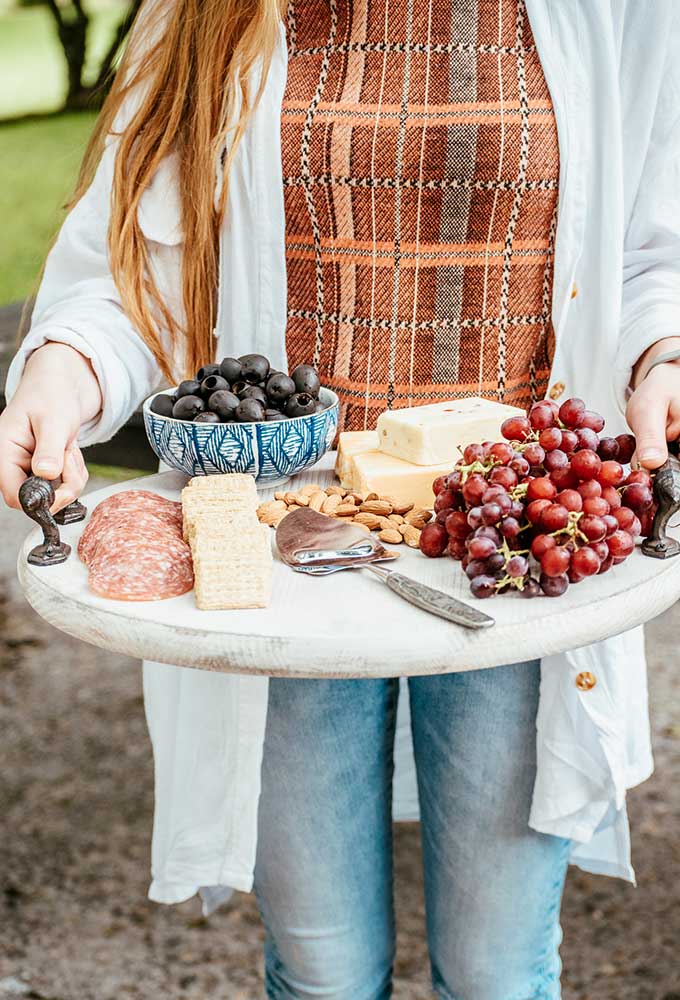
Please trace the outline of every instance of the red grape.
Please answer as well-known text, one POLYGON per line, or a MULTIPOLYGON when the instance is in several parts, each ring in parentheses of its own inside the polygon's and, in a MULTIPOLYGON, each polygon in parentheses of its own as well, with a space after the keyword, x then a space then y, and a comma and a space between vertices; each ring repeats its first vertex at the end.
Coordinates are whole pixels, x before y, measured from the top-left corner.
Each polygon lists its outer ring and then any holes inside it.
POLYGON ((465 544, 462 540, 456 539, 450 539, 447 547, 446 552, 450 557, 456 560, 462 560, 466 558, 466 551, 465 544))
POLYGON ((601 485, 595 480, 589 480, 581 482, 577 489, 584 500, 601 496, 603 491, 601 485))
POLYGON ((453 508, 444 507, 435 514, 435 521, 440 524, 445 525, 447 519, 449 514, 453 512, 453 508))
POLYGON ((599 414, 591 410, 586 410, 584 416, 581 426, 590 429, 595 432, 598 433, 605 427, 605 419, 599 414))
POLYGON ((481 506, 474 506, 468 512, 467 517, 468 523, 472 529, 476 529, 482 525, 481 506))
POLYGON ((448 534, 444 526, 436 522, 425 525, 421 532, 420 539, 420 549, 423 554, 432 558, 442 556, 449 542, 448 534))
POLYGON ((506 489, 511 489, 518 484, 518 475, 511 467, 505 466, 501 466, 493 469, 489 477, 489 482, 502 486, 506 489))
POLYGON ((528 560, 523 556, 517 555, 510 558, 507 563, 506 570, 508 575, 512 577, 524 577, 527 573, 529 569, 528 560))
POLYGON ((494 595, 496 591, 496 582, 494 578, 485 574, 481 574, 471 579, 471 592, 474 597, 478 599, 485 599, 494 595))
POLYGON ((617 460, 619 457, 620 450, 618 442, 614 437, 601 437, 598 448, 598 454, 603 461, 613 460, 617 460))
POLYGON ((470 465, 477 461, 483 461, 485 457, 483 445, 474 443, 466 446, 463 453, 463 456, 465 464, 470 465))
POLYGON ((507 492, 504 487, 500 486, 499 483, 488 487, 483 494, 481 500, 482 504, 483 504, 498 500, 499 497, 503 496, 507 496, 507 492))
POLYGON ((640 518, 636 516, 633 523, 628 530, 629 534, 634 538, 635 538, 643 534, 642 529, 642 524, 640 518))
POLYGON ((482 575, 487 571, 487 561, 478 559, 476 560, 470 560, 465 568, 465 572, 468 578, 472 579, 477 576, 482 575))
POLYGON ((619 530, 610 537, 607 542, 610 554, 615 559, 629 556, 632 552, 635 545, 634 539, 627 531, 619 530))
POLYGON ((531 432, 531 425, 527 417, 523 416, 514 416, 505 420, 501 426, 501 432, 504 438, 511 440, 524 441, 531 432))
POLYGON ((516 473, 518 477, 522 477, 528 474, 530 469, 530 465, 526 458, 520 455, 515 457, 510 464, 509 468, 516 473))
POLYGON ((531 554, 539 561, 545 552, 549 549, 556 547, 557 543, 555 538, 551 535, 542 534, 535 537, 531 545, 531 554))
POLYGON ((455 490, 459 490, 462 485, 462 472, 458 469, 456 469, 445 478, 445 487, 455 490))
POLYGON ((603 517, 610 513, 610 506, 606 500, 602 497, 594 497, 588 499, 583 502, 583 512, 588 515, 593 515, 597 517, 603 517))
POLYGON ((578 449, 588 449, 597 452, 599 445, 599 437, 595 432, 587 428, 579 428, 576 432, 578 443, 578 449))
POLYGON ((597 555, 601 562, 609 557, 609 552, 608 547, 605 541, 591 543, 590 547, 597 555))
POLYGON ((540 560, 541 568, 544 575, 552 577, 556 577, 565 574, 570 564, 571 554, 564 546, 556 546, 545 551, 540 560))
POLYGON ((486 559, 495 553, 497 549, 496 545, 492 539, 480 536, 471 538, 467 545, 467 550, 471 558, 475 560, 480 559, 486 559))
POLYGON ((530 424, 533 429, 541 430, 553 426, 555 422, 555 415, 553 409, 547 401, 543 401, 534 405, 531 409, 529 415, 530 424))
POLYGON ((512 540, 516 539, 519 535, 521 530, 521 525, 519 520, 512 516, 508 516, 503 519, 500 524, 500 530, 503 537, 512 540))
POLYGON ((622 504, 621 497, 617 489, 612 486, 607 486, 602 489, 602 498, 606 500, 612 511, 619 508, 622 504))
POLYGON ((547 452, 560 448, 562 441, 562 433, 560 429, 556 427, 550 427, 541 431, 539 437, 539 445, 547 452))
POLYGON ((542 592, 540 585, 537 580, 532 577, 528 577, 525 581, 521 594, 523 597, 531 599, 540 596, 542 592))
POLYGON ((574 429, 580 426, 584 420, 586 411, 585 404, 581 399, 575 398, 571 398, 563 403, 560 407, 559 412, 559 417, 563 424, 570 428, 574 429))
POLYGON ((490 573, 498 574, 499 577, 505 575, 505 557, 501 552, 497 552, 487 559, 486 564, 487 568, 490 573))
POLYGON ((559 531, 567 527, 569 517, 569 513, 566 507, 560 504, 554 503, 542 511, 539 522, 540 526, 544 531, 549 532, 559 531))
POLYGON ((601 560, 596 552, 588 546, 584 546, 573 553, 571 560, 571 565, 574 571, 584 577, 596 575, 600 568, 601 560))
POLYGON ((614 533, 619 528, 619 524, 617 519, 612 513, 605 515, 602 519, 606 525, 607 533, 607 537, 614 533))
POLYGON ((467 516, 464 511, 454 511, 447 516, 445 524, 446 531, 450 537, 464 540, 470 532, 470 527, 467 516))
POLYGON ((568 454, 570 454, 576 450, 578 446, 578 438, 576 432, 569 430, 562 430, 562 441, 561 448, 568 454))
POLYGON ((569 585, 569 579, 566 574, 558 576, 548 576, 541 573, 540 582, 541 588, 544 594, 549 597, 558 597, 565 593, 569 585))
POLYGON ((523 453, 524 457, 530 466, 541 466, 545 458, 545 450, 537 443, 530 443, 525 449, 523 453))
POLYGON ((642 512, 650 507, 653 502, 653 497, 652 492, 649 487, 639 483, 632 483, 630 486, 626 486, 622 494, 622 503, 636 512, 642 512))
POLYGON ((644 538, 651 534, 653 526, 654 517, 656 512, 656 507, 654 506, 643 513, 640 518, 641 526, 640 533, 644 538))
POLYGON ((462 488, 463 497, 468 505, 473 506, 479 504, 482 496, 487 488, 487 482, 479 473, 474 473, 468 477, 462 488))
POLYGON ((533 524, 538 524, 543 510, 550 505, 551 501, 546 499, 540 499, 530 502, 526 508, 526 515, 528 520, 533 524))
POLYGON ((529 482, 527 490, 527 497, 529 501, 541 499, 550 500, 554 498, 557 492, 555 484, 547 477, 538 477, 529 482))
POLYGON ((485 525, 496 525, 502 516, 502 510, 499 504, 494 502, 486 503, 482 506, 482 520, 485 525))
POLYGON ((619 448, 618 460, 623 464, 629 464, 636 449, 636 440, 634 436, 630 434, 622 434, 615 437, 619 448))
POLYGON ((570 584, 577 584, 583 581, 584 577, 579 573, 575 571, 573 567, 570 566, 567 576, 570 584))
POLYGON ((605 538, 607 531, 607 527, 601 517, 592 515, 583 515, 578 522, 578 528, 586 537, 590 541, 599 541, 605 538))
POLYGON ((587 480, 596 479, 602 467, 601 460, 595 451, 590 449, 584 449, 576 452, 572 457, 571 462, 571 467, 580 480, 587 480))
POLYGON ((625 485, 629 485, 635 483, 645 485, 651 488, 652 484, 652 478, 649 472, 644 469, 639 469, 630 472, 625 480, 625 485))
POLYGON ((627 531, 633 526, 636 515, 629 507, 621 507, 613 511, 613 516, 616 520, 619 527, 620 528, 627 531))
POLYGON ((475 532, 476 537, 484 537, 492 539, 495 543, 497 547, 501 545, 502 541, 502 536, 496 527, 488 525, 484 525, 475 532))
POLYGON ((556 469, 550 472, 550 478, 553 482, 558 490, 577 489, 579 480, 569 465, 564 467, 556 469))
POLYGON ((434 511, 437 513, 445 509, 452 509, 456 506, 457 500, 454 491, 447 488, 442 491, 436 496, 433 507, 434 511))
POLYGON ((490 456, 503 465, 507 465, 514 458, 515 452, 511 445, 506 442, 495 442, 490 449, 490 456))
POLYGON ((546 454, 544 465, 545 469, 550 472, 569 467, 569 459, 566 453, 560 449, 554 449, 546 454))
POLYGON ((433 481, 432 488, 433 492, 436 496, 443 492, 447 485, 448 476, 439 476, 433 481))
POLYGON ((612 566, 614 562, 613 557, 609 556, 601 562, 601 565, 599 570, 599 574, 602 574, 608 571, 612 566))
POLYGON ((556 500, 561 504, 569 511, 573 511, 580 512, 583 508, 583 499, 580 493, 574 489, 564 489, 557 495, 556 500))
POLYGON ((606 461, 603 462, 597 478, 602 486, 619 486, 624 476, 624 470, 620 463, 616 461, 606 461))

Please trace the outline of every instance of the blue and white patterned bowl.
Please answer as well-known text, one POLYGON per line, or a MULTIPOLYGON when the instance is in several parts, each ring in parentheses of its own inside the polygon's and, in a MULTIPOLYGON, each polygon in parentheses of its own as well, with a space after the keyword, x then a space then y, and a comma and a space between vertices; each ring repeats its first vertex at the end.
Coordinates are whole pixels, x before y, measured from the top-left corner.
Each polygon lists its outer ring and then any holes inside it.
POLYGON ((339 404, 337 394, 323 387, 320 391, 321 400, 328 408, 317 414, 276 422, 203 424, 160 416, 149 409, 156 394, 148 398, 143 405, 145 428, 151 446, 158 457, 168 465, 191 476, 225 473, 251 473, 259 484, 272 487, 283 483, 293 475, 316 464, 331 447, 337 431, 339 404))

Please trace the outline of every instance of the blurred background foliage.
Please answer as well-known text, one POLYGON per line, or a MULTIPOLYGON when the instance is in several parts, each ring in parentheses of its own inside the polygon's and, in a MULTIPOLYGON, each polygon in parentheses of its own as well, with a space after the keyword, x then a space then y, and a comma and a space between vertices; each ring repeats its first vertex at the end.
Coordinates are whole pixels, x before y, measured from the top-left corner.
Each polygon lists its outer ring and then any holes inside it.
POLYGON ((3 221, 3 236, 0 242, 0 307, 26 298, 33 290, 46 251, 63 217, 65 204, 73 188, 81 158, 133 14, 139 5, 139 0, 0 0, 0 216, 3 221))

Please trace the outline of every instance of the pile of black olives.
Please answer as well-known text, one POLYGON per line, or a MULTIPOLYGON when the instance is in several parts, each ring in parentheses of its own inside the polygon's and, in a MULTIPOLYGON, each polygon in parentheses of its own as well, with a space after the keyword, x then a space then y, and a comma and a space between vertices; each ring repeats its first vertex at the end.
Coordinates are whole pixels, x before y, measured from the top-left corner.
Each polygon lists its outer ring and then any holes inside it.
POLYGON ((158 394, 150 405, 151 411, 162 416, 202 423, 279 421, 314 414, 327 408, 319 399, 320 381, 317 371, 311 365, 298 365, 290 375, 272 369, 267 358, 256 353, 237 358, 225 358, 221 363, 204 365, 197 373, 195 379, 182 381, 173 394, 158 394))

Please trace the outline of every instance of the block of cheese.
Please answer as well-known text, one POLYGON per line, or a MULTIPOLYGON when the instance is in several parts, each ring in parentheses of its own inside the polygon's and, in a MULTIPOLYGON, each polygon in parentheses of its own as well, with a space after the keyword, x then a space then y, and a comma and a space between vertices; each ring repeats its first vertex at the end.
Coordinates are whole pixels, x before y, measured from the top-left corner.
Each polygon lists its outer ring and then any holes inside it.
POLYGON ((510 416, 524 414, 524 410, 477 397, 383 412, 378 419, 379 448, 384 453, 398 459, 421 466, 433 466, 448 462, 452 465, 461 457, 461 450, 471 443, 500 439, 500 425, 510 416))
POLYGON ((342 486, 346 489, 352 489, 351 476, 351 463, 354 456, 364 452, 378 449, 378 436, 376 431, 359 431, 340 433, 337 454, 335 472, 342 486))
POLYGON ((420 466, 405 462, 376 449, 354 455, 351 461, 350 474, 350 484, 346 488, 354 490, 363 496, 373 492, 383 497, 393 498, 401 504, 414 503, 416 507, 432 508, 434 501, 432 483, 438 476, 452 472, 454 462, 450 461, 437 466, 420 466))

